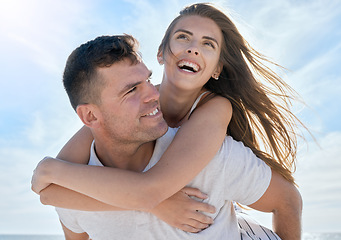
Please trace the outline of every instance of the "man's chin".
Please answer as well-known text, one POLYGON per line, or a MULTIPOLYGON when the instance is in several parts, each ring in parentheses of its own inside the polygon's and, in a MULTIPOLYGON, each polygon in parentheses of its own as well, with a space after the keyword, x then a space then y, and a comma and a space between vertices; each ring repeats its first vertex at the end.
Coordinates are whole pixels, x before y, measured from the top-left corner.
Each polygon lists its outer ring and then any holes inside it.
POLYGON ((163 136, 168 131, 168 127, 167 123, 163 120, 164 121, 160 123, 160 129, 159 133, 160 131, 160 136, 156 138, 159 138, 163 136))
POLYGON ((155 140, 161 137, 166 134, 167 130, 168 132, 168 127, 167 123, 163 120, 164 121, 160 121, 160 122, 156 128, 154 129, 153 134, 153 136, 155 137, 154 141, 155 140))

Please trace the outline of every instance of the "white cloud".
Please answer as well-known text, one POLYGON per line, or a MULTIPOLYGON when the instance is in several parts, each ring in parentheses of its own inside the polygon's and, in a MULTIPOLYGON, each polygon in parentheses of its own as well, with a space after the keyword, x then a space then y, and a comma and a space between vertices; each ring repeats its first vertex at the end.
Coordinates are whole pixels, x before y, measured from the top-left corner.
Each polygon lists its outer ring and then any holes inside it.
POLYGON ((284 76, 284 80, 290 84, 300 95, 307 106, 303 106, 299 103, 295 103, 295 109, 301 109, 298 114, 305 124, 314 132, 320 133, 339 126, 336 121, 341 112, 338 103, 340 99, 341 84, 341 71, 338 65, 341 60, 341 42, 340 38, 341 30, 340 26, 341 4, 337 1, 332 0, 328 1, 303 1, 297 2, 281 0, 277 1, 257 1, 241 3, 238 7, 242 17, 240 17, 248 23, 246 24, 239 20, 239 24, 241 31, 256 49, 264 53, 276 62, 282 65, 289 70, 284 76))
POLYGON ((57 218, 51 209, 45 208, 39 203, 39 197, 30 191, 30 181, 33 170, 41 157, 37 151, 25 148, 8 147, 6 148, 0 148, 1 164, 2 165, 0 177, 0 191, 4 197, 0 199, 0 207, 1 211, 0 224, 0 233, 20 233, 24 234, 29 233, 41 233, 39 232, 51 233, 62 232, 56 228, 57 224, 51 225, 44 224, 44 221, 47 222, 53 219, 52 214, 57 223, 57 218), (42 228, 38 226, 45 226, 42 228))
POLYGON ((255 43, 258 48, 262 51, 266 51, 269 56, 277 60, 280 59, 285 63, 285 65, 294 63, 299 66, 305 62, 299 62, 301 58, 292 58, 291 54, 296 52, 296 56, 304 57, 304 55, 311 55, 307 52, 313 50, 315 51, 319 49, 312 49, 319 42, 326 39, 326 34, 330 33, 338 28, 338 23, 337 19, 341 12, 341 7, 338 1, 305 1, 297 2, 281 0, 277 1, 255 1, 251 3, 246 2, 238 7, 243 15, 253 34, 258 39, 255 43))
POLYGON ((312 142, 309 143, 309 148, 307 153, 303 153, 301 158, 299 158, 298 170, 296 176, 304 202, 304 214, 303 219, 305 228, 311 231, 327 232, 332 231, 338 228, 337 220, 341 211, 341 207, 339 204, 341 201, 341 177, 340 173, 341 165, 341 150, 339 146, 341 139, 341 132, 332 132, 319 139, 319 146, 312 142))
MULTIPOLYGON (((341 99, 340 95, 341 89, 341 71, 337 65, 341 60, 341 42, 338 46, 332 47, 327 51, 320 55, 312 58, 299 68, 289 74, 285 79, 286 81, 290 81, 307 105, 303 106, 299 115, 305 123, 313 132, 319 134, 322 132, 329 131, 328 129, 338 128, 338 124, 336 120, 341 112, 338 104, 341 99)), ((297 104, 297 108, 301 104, 297 104)))
POLYGON ((15 141, 8 142, 6 141, 2 142, 0 149, 0 161, 1 165, 0 178, 0 191, 4 197, 0 199, 0 210, 1 214, 0 221, 0 233, 33 234, 62 234, 58 218, 52 207, 43 206, 39 201, 39 197, 30 190, 30 184, 32 173, 38 162, 46 155, 55 156, 64 143, 78 130, 81 125, 78 119, 70 117, 59 116, 55 119, 47 121, 47 116, 42 116, 36 112, 36 118, 33 124, 33 128, 26 131, 27 137, 23 135, 15 141))
POLYGON ((22 51, 13 53, 13 49, 8 49, 2 45, 3 50, 7 53, 22 54, 29 54, 29 59, 41 65, 42 69, 59 73, 61 67, 65 60, 63 55, 68 49, 68 41, 63 41, 67 35, 68 37, 75 26, 79 27, 81 23, 78 19, 86 19, 84 15, 85 6, 89 6, 81 1, 48 1, 34 0, 32 1, 17 0, 13 1, 3 1, 1 4, 1 34, 2 38, 17 46, 22 51), (62 65, 59 58, 62 54, 62 65))
MULTIPOLYGON (((341 141, 341 132, 333 132, 326 135, 318 141, 319 146, 314 142, 308 142, 308 150, 300 153, 298 159, 297 171, 295 175, 303 201, 304 208, 302 221, 303 227, 303 232, 334 232, 339 230, 339 214, 341 211, 340 201, 341 203, 341 177, 340 173, 341 165, 341 151, 339 144, 341 141)), ((250 214, 256 218, 260 223, 268 227, 272 227, 271 214, 255 212, 250 210, 250 214)))

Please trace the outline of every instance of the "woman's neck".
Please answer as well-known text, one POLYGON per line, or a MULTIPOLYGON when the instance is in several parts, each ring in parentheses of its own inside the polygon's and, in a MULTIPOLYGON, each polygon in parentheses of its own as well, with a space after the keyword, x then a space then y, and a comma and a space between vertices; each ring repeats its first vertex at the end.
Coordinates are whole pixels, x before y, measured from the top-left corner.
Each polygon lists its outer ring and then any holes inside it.
POLYGON ((160 97, 160 103, 162 112, 165 120, 170 127, 178 127, 182 125, 188 118, 190 110, 194 103, 197 98, 202 91, 201 89, 195 90, 183 90, 178 88, 173 85, 167 83, 167 81, 163 81, 159 87, 160 97))

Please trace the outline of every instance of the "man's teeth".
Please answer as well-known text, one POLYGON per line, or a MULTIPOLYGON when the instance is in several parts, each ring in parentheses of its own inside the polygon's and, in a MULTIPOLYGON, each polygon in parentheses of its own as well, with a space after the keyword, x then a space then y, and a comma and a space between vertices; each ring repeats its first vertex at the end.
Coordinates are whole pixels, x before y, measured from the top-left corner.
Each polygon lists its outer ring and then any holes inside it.
POLYGON ((157 114, 158 113, 158 109, 156 109, 151 113, 150 113, 145 116, 153 116, 157 114))
POLYGON ((190 62, 185 61, 181 61, 178 65, 178 67, 179 67, 183 70, 190 72, 197 72, 199 70, 199 66, 197 64, 190 62))

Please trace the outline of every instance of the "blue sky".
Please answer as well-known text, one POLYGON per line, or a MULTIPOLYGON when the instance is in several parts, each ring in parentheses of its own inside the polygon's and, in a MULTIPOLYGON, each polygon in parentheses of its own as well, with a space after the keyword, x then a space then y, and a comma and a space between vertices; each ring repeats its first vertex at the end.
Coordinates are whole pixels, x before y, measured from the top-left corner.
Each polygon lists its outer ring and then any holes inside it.
MULTIPOLYGON (((40 205, 38 196, 30 191, 30 179, 36 164, 46 155, 55 156, 63 145, 81 125, 70 105, 62 86, 61 79, 65 61, 72 50, 82 43, 101 35, 129 33, 133 35, 140 41, 142 53, 147 66, 153 70, 153 84, 161 81, 162 69, 156 62, 156 51, 166 28, 182 7, 195 1, 174 0, 148 1, 134 0, 118 1, 62 0, 58 1, 46 0, 0 0, 0 99, 0 194, 0 233, 36 233, 47 234, 62 233, 57 216, 52 207, 40 205)), ((282 76, 300 95, 305 104, 295 103, 294 110, 315 136, 316 142, 307 134, 307 142, 300 141, 298 165, 296 176, 304 202, 303 228, 304 232, 340 232, 339 217, 341 213, 341 147, 340 107, 341 95, 341 2, 337 0, 276 0, 226 0, 213 2, 225 8, 236 24, 241 32, 253 47, 288 69, 282 76)), ((253 213, 261 223, 268 225, 272 224, 268 215, 253 213)))

